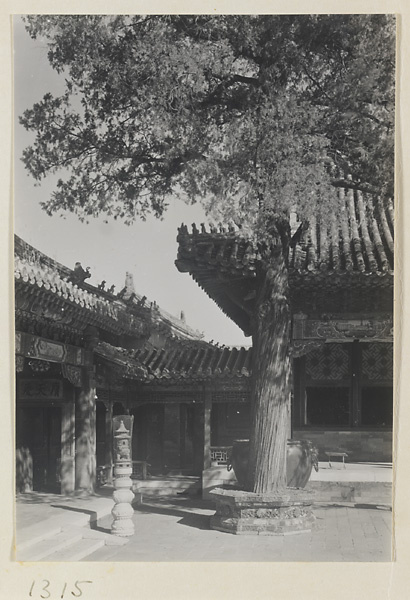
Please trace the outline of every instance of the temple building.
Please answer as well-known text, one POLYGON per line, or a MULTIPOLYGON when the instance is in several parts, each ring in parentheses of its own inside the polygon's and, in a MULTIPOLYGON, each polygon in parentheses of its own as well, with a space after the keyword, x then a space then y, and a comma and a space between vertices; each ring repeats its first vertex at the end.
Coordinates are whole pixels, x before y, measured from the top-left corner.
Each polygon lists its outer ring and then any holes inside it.
POLYGON ((42 490, 62 493, 91 492, 98 483, 112 480, 112 416, 129 412, 135 416, 133 452, 137 470, 148 465, 151 475, 162 475, 176 470, 199 476, 210 461, 211 404, 249 401, 242 380, 250 380, 250 351, 229 349, 203 341, 201 334, 135 292, 131 275, 127 274, 125 287, 117 294, 105 289, 105 282, 96 287, 87 283, 88 273, 78 262, 73 270, 63 266, 15 236, 15 256, 16 450, 17 471, 16 482, 18 491, 42 490))
MULTIPOLYGON (((150 476, 184 473, 199 477, 218 463, 226 463, 228 449, 235 439, 248 437, 250 428, 250 387, 252 367, 252 348, 228 348, 204 341, 201 334, 135 292, 131 274, 127 274, 125 287, 117 294, 103 283, 96 287, 86 283, 89 273, 78 263, 71 270, 15 237, 16 383, 16 450, 18 491, 45 490, 63 493, 88 492, 112 477, 112 416, 126 412, 134 415, 133 455, 137 478, 150 476)), ((392 461, 393 375, 393 210, 359 193, 339 191, 343 211, 324 225, 311 221, 306 229, 294 218, 288 269, 291 296, 293 379, 291 438, 311 440, 318 448, 322 460, 326 451, 344 450, 352 461, 392 461)), ((176 264, 180 272, 187 272, 219 307, 249 336, 251 332, 251 317, 256 294, 255 276, 260 258, 258 247, 235 228, 193 227, 192 233, 183 225, 178 232, 179 249, 176 264)))
MULTIPOLYGON (((393 383, 393 233, 394 217, 392 204, 385 205, 359 192, 341 189, 336 191, 341 209, 339 218, 334 214, 324 224, 311 219, 307 228, 293 215, 288 267, 290 292, 293 369, 293 392, 291 416, 291 436, 295 439, 309 439, 317 446, 321 460, 325 458, 324 452, 339 449, 346 452, 353 461, 392 461, 393 383)), ((251 323, 256 295, 255 281, 261 254, 257 245, 244 237, 232 227, 228 230, 193 226, 192 233, 183 225, 178 232, 179 250, 176 265, 181 272, 188 272, 198 284, 247 335, 252 333, 251 323)), ((215 444, 228 444, 230 439, 216 432, 215 444)), ((249 416, 243 415, 243 423, 249 423, 249 416)))

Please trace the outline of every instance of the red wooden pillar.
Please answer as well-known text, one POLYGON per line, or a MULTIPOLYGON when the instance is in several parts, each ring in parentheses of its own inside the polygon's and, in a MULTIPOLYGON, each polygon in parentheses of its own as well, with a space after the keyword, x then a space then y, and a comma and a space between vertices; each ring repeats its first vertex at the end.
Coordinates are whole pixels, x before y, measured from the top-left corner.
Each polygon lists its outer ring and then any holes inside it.
POLYGON ((96 389, 94 367, 88 367, 84 369, 83 386, 77 393, 76 404, 76 449, 75 472, 75 484, 76 490, 89 493, 93 493, 95 489, 96 479, 96 389))
POLYGON ((113 438, 113 404, 111 400, 104 404, 106 409, 105 418, 105 460, 107 483, 111 484, 113 480, 113 454, 112 450, 113 438))
POLYGON ((74 398, 71 401, 62 403, 61 426, 61 467, 60 471, 61 483, 61 494, 69 494, 73 492, 75 488, 75 407, 74 398))
POLYGON ((212 398, 212 394, 210 390, 205 390, 204 397, 204 449, 203 466, 203 470, 210 468, 211 464, 211 420, 212 398))

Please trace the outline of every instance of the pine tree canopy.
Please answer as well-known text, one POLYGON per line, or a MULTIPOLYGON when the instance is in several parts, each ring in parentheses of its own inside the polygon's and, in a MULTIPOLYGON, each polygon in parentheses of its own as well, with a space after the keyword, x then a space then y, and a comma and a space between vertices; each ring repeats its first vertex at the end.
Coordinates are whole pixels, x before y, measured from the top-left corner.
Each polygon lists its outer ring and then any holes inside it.
POLYGON ((35 133, 33 144, 24 150, 23 161, 30 174, 39 182, 50 174, 60 174, 54 193, 42 205, 49 214, 69 210, 85 220, 90 216, 109 215, 129 223, 150 213, 160 216, 173 197, 180 196, 190 202, 201 201, 209 211, 218 213, 223 218, 253 224, 263 208, 277 215, 286 215, 291 208, 307 216, 319 206, 324 207, 335 186, 348 186, 386 198, 393 196, 394 165, 395 17, 383 15, 223 16, 73 16, 26 16, 25 21, 30 36, 47 41, 49 64, 65 78, 65 93, 58 98, 49 93, 19 118, 26 129, 35 133))

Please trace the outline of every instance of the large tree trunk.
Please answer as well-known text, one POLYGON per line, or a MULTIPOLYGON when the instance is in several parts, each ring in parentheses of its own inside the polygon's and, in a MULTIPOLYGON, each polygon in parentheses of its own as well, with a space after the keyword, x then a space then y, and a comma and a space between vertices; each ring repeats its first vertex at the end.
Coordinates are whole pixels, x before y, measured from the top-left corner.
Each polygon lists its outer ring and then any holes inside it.
POLYGON ((263 267, 258 292, 253 337, 253 369, 252 424, 248 473, 248 490, 258 493, 267 493, 286 488, 286 448, 289 431, 291 383, 291 369, 289 353, 290 335, 290 317, 288 283, 288 272, 282 247, 279 245, 263 267))

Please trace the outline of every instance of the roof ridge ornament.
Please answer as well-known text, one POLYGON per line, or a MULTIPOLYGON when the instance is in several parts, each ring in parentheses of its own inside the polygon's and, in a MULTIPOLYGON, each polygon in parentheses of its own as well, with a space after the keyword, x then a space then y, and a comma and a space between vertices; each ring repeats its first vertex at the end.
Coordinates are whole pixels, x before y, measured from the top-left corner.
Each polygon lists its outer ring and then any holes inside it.
POLYGON ((69 278, 72 283, 76 284, 80 284, 84 283, 85 280, 91 278, 90 267, 86 267, 85 271, 81 264, 81 262, 76 262, 74 268, 70 277, 69 278))

